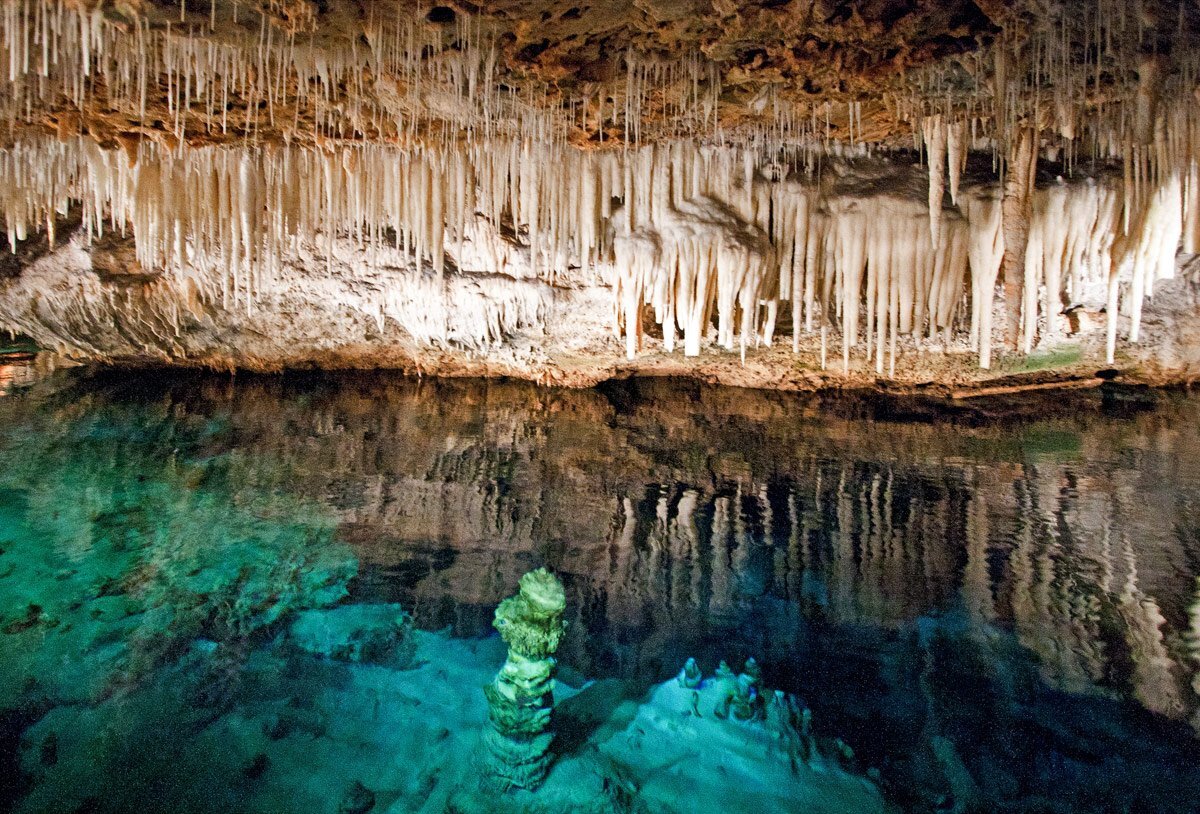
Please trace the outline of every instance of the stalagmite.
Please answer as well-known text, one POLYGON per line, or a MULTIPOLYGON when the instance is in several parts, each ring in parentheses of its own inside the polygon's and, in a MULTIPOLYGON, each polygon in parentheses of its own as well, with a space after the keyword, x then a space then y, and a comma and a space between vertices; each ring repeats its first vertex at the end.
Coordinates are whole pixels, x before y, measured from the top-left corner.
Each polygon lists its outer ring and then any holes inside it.
POLYGON ((495 613, 494 625, 508 646, 507 659, 492 683, 485 688, 489 711, 489 726, 485 729, 483 767, 486 778, 502 790, 514 788, 532 790, 541 786, 553 757, 549 751, 552 740, 553 686, 556 663, 554 656, 565 629, 562 615, 566 605, 563 587, 557 578, 543 568, 521 576, 519 593, 501 602, 495 613))

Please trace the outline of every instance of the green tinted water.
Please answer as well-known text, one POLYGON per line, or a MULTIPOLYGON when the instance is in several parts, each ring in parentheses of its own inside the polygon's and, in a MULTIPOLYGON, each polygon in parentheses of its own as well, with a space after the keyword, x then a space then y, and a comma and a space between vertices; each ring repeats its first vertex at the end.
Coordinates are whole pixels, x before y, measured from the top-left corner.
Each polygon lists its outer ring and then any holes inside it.
POLYGON ((1200 701, 1200 402, 1183 397, 1093 393, 981 408, 1010 416, 993 422, 972 408, 930 421, 927 405, 803 398, 652 381, 576 393, 498 382, 422 382, 359 376, 272 379, 58 373, 0 398, 0 709, 3 798, 22 811, 445 811, 449 810, 744 811, 778 810, 1195 811, 1200 792, 1197 706, 1200 701), (538 795, 491 795, 477 788, 475 752, 486 712, 481 689, 504 659, 490 614, 523 572, 546 564, 567 583, 569 628, 561 652, 559 761, 538 795), (812 739, 765 722, 720 722, 670 681, 689 655, 711 676, 718 661, 759 660, 765 686, 794 693, 814 719, 812 739))

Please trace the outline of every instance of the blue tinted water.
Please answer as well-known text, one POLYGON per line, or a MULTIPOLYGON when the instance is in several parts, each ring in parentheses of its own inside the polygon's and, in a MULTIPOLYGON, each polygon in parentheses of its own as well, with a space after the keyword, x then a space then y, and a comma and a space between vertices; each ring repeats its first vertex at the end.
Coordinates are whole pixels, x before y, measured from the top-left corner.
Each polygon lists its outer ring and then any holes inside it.
MULTIPOLYGON (((648 692, 694 655, 705 672, 755 656, 766 686, 798 695, 825 741, 848 744, 839 768, 878 789, 894 809, 917 811, 1200 811, 1200 400, 1178 395, 1110 391, 958 406, 789 396, 653 381, 566 392, 504 382, 417 382, 380 376, 255 378, 181 375, 59 373, 40 380, 10 374, 0 408, 0 802, 22 811, 458 811, 454 796, 485 713, 480 689, 504 658, 490 616, 524 571, 546 564, 566 582, 570 626, 559 656, 565 695, 600 681, 612 709, 645 707, 648 692), (387 620, 411 614, 415 649, 356 640, 353 658, 329 649, 349 613, 387 620)), ((631 752, 614 757, 579 797, 597 811, 732 810, 755 793, 754 764, 732 761, 721 799, 660 779, 631 752)), ((566 756, 605 753, 603 727, 560 740, 566 756)), ((544 801, 494 799, 483 810, 557 810, 544 801)))

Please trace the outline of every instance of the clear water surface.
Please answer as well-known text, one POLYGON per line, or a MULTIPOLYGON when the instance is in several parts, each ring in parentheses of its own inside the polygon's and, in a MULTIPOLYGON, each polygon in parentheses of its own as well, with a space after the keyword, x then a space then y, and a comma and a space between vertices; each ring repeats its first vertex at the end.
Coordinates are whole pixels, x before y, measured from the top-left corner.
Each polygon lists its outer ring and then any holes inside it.
MULTIPOLYGON (((418 381, 367 375, 277 377, 64 372, 40 378, 7 366, 0 401, 0 806, 22 811, 460 811, 453 786, 470 780, 471 749, 485 716, 481 688, 504 658, 490 616, 525 571, 545 564, 565 581, 570 626, 559 656, 564 694, 600 687, 608 709, 644 710, 648 694, 694 656, 705 672, 755 656, 766 686, 795 694, 812 712, 813 728, 842 752, 837 769, 876 789, 891 811, 1198 812, 1200 801, 1200 398, 1113 390, 953 405, 760 393, 650 380, 572 392, 497 381, 418 381), (344 614, 397 606, 412 617, 418 654, 334 657, 302 637, 344 614)), ((641 752, 606 753, 596 728, 560 738, 564 765, 575 752, 610 755, 580 795, 579 811, 732 811, 753 798, 755 763, 721 764, 724 740, 695 745, 721 768, 724 801, 686 787, 671 796, 672 768, 632 766, 641 752)), ((556 810, 534 798, 494 798, 484 810, 556 810)))

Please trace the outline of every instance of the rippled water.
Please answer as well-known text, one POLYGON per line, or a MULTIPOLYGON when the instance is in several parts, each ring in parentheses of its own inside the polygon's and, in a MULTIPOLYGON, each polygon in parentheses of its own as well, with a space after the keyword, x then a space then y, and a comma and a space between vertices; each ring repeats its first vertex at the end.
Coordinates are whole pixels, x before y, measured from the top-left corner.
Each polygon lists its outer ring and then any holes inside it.
MULTIPOLYGON (((490 613, 526 570, 546 564, 567 584, 569 628, 559 658, 567 685, 599 680, 635 702, 694 655, 705 670, 755 656, 765 685, 799 695, 823 733, 853 747, 849 770, 869 775, 894 807, 913 811, 1200 811, 1200 400, 1180 395, 1108 391, 963 405, 789 396, 649 380, 569 392, 501 382, 423 382, 359 375, 268 378, 60 373, 44 379, 9 374, 0 404, 0 796, 23 811, 345 810, 351 780, 374 788, 374 811, 455 810, 432 804, 434 783, 386 786, 412 735, 338 724, 344 710, 410 704, 346 667, 281 656, 280 639, 304 610, 396 602, 449 647, 484 680, 498 665, 490 613)), ((457 735, 479 725, 470 712, 441 718, 415 672, 422 724, 457 735)), ((633 789, 595 810, 658 811, 633 789)), ((698 804, 681 788, 676 811, 694 811, 698 804)), ((451 688, 465 698, 481 695, 477 684, 451 688)), ((409 762, 433 758, 415 744, 409 762)))

